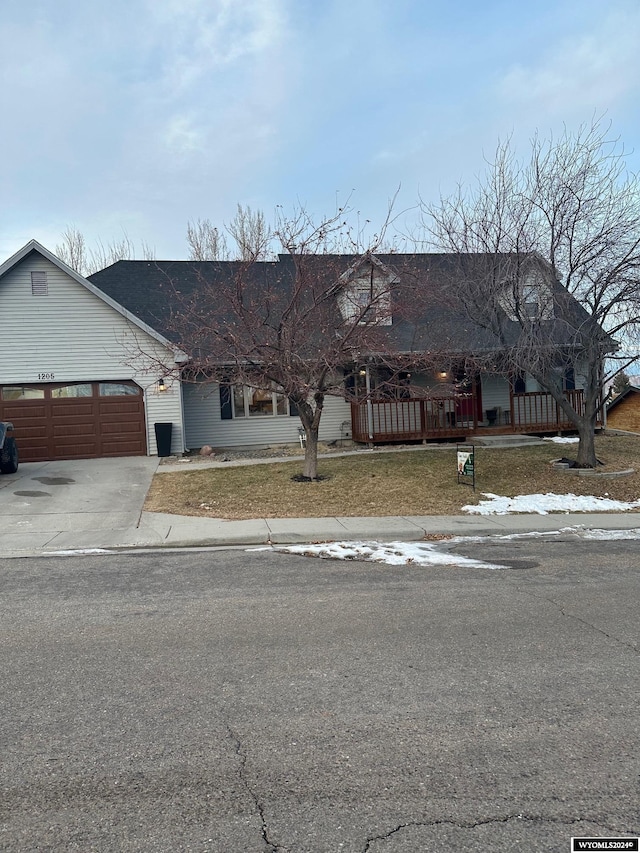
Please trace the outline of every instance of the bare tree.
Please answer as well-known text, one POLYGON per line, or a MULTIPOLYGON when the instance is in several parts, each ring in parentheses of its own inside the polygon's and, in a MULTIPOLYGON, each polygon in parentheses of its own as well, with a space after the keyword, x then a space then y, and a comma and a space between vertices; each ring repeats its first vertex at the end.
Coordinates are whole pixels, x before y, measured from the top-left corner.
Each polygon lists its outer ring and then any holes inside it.
POLYGON ((189 221, 187 227, 187 241, 189 248, 189 259, 199 261, 227 260, 229 252, 224 234, 207 219, 201 220, 199 219, 195 222, 189 221))
MULTIPOLYGON (((410 297, 402 299, 397 277, 380 271, 369 251, 344 257, 324 253, 327 246, 339 241, 345 225, 343 210, 317 224, 302 208, 287 216, 279 214, 274 233, 283 255, 278 264, 257 261, 254 253, 240 261, 212 264, 209 274, 199 268, 200 278, 192 292, 185 292, 184 283, 166 282, 167 298, 160 301, 172 313, 162 323, 172 341, 192 358, 188 370, 181 373, 184 380, 220 383, 223 394, 233 395, 242 386, 288 406, 298 413, 306 434, 304 478, 316 479, 319 427, 327 395, 349 398, 352 392, 344 377, 362 364, 369 354, 375 354, 376 362, 389 364, 389 384, 401 375, 411 357, 395 354, 386 331, 391 312, 401 313, 403 303, 414 305, 410 297)), ((407 287, 412 288, 412 280, 407 278, 407 287)))
MULTIPOLYGON (((62 236, 62 242, 56 245, 55 251, 57 256, 65 263, 77 272, 84 276, 90 275, 120 260, 130 260, 136 258, 135 244, 127 234, 123 233, 121 238, 113 240, 106 245, 99 239, 93 247, 88 247, 83 233, 74 226, 68 226, 62 236)), ((143 241, 137 254, 141 260, 155 260, 155 250, 143 241)))
POLYGON ((81 231, 73 225, 68 225, 62 235, 62 242, 56 245, 55 250, 57 257, 73 269, 82 274, 86 274, 88 269, 86 241, 81 231))
POLYGON ((273 235, 262 211, 254 211, 248 206, 238 204, 236 214, 232 220, 226 225, 226 229, 233 238, 236 245, 239 259, 246 262, 266 259, 270 242, 273 235))
POLYGON ((441 199, 438 205, 424 205, 425 223, 439 250, 454 254, 458 261, 453 295, 470 322, 491 333, 499 345, 502 365, 529 374, 548 392, 575 427, 579 436, 577 465, 591 468, 597 464, 594 442, 596 421, 604 403, 602 393, 604 359, 616 358, 617 339, 629 344, 640 328, 640 196, 638 178, 627 171, 625 154, 617 140, 610 140, 607 128, 597 121, 573 134, 567 131, 557 140, 533 138, 528 161, 519 162, 510 140, 498 147, 496 156, 474 188, 441 199), (570 399, 565 390, 575 377, 582 378, 583 394, 570 399))

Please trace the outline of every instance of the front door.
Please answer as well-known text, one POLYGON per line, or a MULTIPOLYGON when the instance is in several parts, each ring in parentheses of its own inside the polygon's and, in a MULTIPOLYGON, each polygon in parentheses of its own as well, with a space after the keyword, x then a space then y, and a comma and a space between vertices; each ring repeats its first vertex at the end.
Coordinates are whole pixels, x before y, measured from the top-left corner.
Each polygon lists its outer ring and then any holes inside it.
POLYGON ((475 420, 482 421, 482 409, 481 386, 480 378, 476 375, 471 377, 462 372, 456 375, 456 387, 458 395, 456 402, 457 416, 459 421, 466 422, 472 422, 475 420))

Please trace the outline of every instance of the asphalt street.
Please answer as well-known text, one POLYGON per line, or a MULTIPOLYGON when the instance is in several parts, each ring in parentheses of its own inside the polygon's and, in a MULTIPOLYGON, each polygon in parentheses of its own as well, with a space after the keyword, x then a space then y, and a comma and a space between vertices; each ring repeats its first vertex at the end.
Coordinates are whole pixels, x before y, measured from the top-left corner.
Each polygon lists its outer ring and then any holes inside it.
POLYGON ((2 652, 0 849, 8 851, 132 851, 256 853, 416 853, 420 851, 569 851, 571 836, 640 835, 640 683, 638 614, 640 557, 637 541, 532 540, 456 544, 459 553, 505 566, 498 570, 379 565, 314 559, 266 551, 192 551, 0 560, 0 631, 2 652))

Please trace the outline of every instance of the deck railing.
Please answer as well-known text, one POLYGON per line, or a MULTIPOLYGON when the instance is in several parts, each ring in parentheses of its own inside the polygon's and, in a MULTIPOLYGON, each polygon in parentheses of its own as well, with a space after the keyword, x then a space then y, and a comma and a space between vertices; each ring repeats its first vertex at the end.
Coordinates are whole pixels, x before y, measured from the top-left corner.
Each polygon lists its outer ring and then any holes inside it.
MULTIPOLYGON (((491 408, 492 418, 484 420, 478 420, 475 394, 465 398, 458 396, 434 399, 415 399, 353 402, 351 406, 353 440, 360 442, 386 442, 471 436, 475 433, 507 432, 541 432, 572 428, 572 424, 551 395, 545 392, 530 392, 521 394, 512 394, 509 408, 491 408)), ((584 409, 583 391, 579 390, 565 392, 571 404, 578 412, 584 409)))
MULTIPOLYGON (((571 422, 560 406, 550 394, 543 392, 528 392, 530 393, 516 394, 512 395, 511 408, 511 423, 514 428, 530 430, 535 429, 541 431, 552 430, 558 427, 571 428, 571 422)), ((567 390, 565 395, 574 409, 582 414, 584 410, 583 390, 567 390)))

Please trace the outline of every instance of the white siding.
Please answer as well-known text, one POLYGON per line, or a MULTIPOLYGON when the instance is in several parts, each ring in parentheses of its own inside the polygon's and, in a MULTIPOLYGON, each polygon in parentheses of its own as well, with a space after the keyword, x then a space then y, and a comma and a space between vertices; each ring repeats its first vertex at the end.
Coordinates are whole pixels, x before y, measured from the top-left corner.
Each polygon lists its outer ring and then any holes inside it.
POLYGON ((580 389, 584 389, 587 384, 588 367, 585 361, 577 362, 574 369, 575 382, 576 388, 580 389))
POLYGON ((157 453, 153 423, 157 421, 173 422, 172 451, 183 451, 182 406, 180 384, 176 383, 161 395, 157 390, 158 368, 148 371, 127 364, 141 349, 173 368, 173 355, 158 342, 41 255, 33 252, 0 279, 0 384, 116 380, 131 379, 142 387, 145 394, 148 451, 151 455, 157 453), (31 271, 47 272, 48 295, 33 296, 31 286, 31 271))
POLYGON ((147 422, 147 428, 149 455, 155 455, 157 451, 154 424, 158 422, 169 422, 173 424, 171 453, 181 454, 185 448, 183 430, 182 395, 182 388, 179 381, 172 382, 167 379, 167 389, 164 393, 157 390, 157 382, 154 378, 153 384, 149 385, 149 375, 142 380, 148 384, 145 393, 145 406, 147 422))
MULTIPOLYGON (((191 450, 208 444, 216 448, 274 445, 296 443, 299 439, 298 429, 301 425, 299 418, 289 416, 255 417, 221 420, 219 386, 215 384, 187 384, 183 385, 186 445, 191 450)), ((320 425, 320 440, 326 442, 343 438, 342 423, 348 422, 349 438, 351 434, 350 406, 346 401, 333 397, 326 397, 320 425)))
POLYGON ((510 403, 510 388, 508 379, 506 377, 493 374, 486 374, 481 376, 481 390, 483 411, 497 407, 505 411, 509 411, 510 403))

